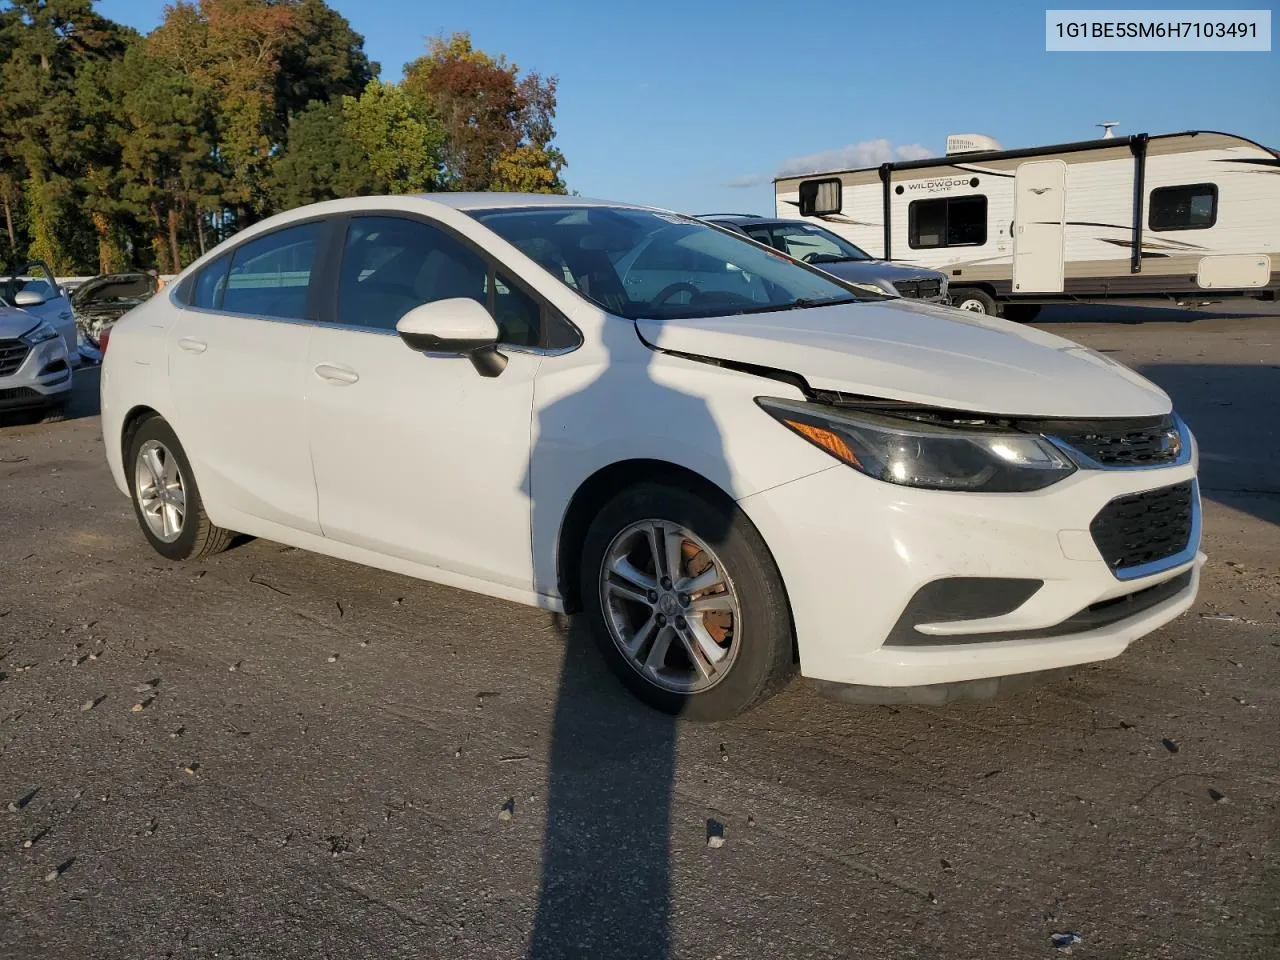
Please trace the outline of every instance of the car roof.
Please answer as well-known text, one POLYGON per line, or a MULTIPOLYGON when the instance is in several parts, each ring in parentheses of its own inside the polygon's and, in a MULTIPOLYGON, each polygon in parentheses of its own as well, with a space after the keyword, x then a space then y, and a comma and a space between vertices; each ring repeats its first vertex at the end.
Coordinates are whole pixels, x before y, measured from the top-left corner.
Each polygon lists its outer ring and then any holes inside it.
POLYGON ((643 205, 576 196, 489 191, 491 192, 424 193, 415 195, 420 199, 463 211, 478 209, 500 209, 522 207, 581 207, 586 206, 619 207, 638 209, 649 209, 643 205))

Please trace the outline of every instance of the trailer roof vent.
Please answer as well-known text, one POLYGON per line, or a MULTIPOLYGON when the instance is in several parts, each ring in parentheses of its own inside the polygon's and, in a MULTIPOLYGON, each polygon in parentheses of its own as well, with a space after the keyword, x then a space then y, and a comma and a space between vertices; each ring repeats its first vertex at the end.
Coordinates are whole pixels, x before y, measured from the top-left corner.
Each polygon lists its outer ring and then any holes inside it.
POLYGON ((979 152, 998 151, 1002 149, 1001 145, 993 138, 982 134, 959 134, 948 136, 946 143, 946 154, 950 155, 979 152))

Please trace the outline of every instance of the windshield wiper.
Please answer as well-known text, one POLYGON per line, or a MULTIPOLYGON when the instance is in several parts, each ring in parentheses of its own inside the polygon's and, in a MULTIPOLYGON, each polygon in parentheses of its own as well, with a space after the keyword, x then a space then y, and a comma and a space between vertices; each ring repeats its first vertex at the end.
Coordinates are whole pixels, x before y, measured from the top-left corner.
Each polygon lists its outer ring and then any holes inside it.
POLYGON ((838 296, 831 298, 820 298, 816 299, 800 298, 789 303, 775 304, 767 304, 735 311, 738 314, 748 314, 766 312, 771 312, 810 308, 814 307, 862 302, 858 297, 850 297, 838 296))
POLYGON ((814 307, 860 302, 857 297, 845 296, 835 296, 837 297, 813 299, 800 298, 785 306, 780 309, 802 309, 814 307))

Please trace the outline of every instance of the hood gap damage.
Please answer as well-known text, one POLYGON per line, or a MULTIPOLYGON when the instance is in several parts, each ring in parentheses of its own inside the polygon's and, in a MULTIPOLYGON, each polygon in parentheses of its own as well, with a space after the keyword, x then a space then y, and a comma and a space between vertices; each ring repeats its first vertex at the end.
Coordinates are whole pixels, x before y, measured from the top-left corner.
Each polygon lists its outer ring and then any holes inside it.
POLYGON ((1073 418, 989 414, 971 411, 928 406, 898 400, 813 388, 803 376, 787 370, 741 361, 659 347, 647 340, 637 325, 636 332, 641 342, 656 352, 732 370, 790 385, 800 391, 808 401, 836 408, 854 409, 886 413, 903 418, 940 425, 963 427, 976 426, 1018 430, 1038 434, 1064 428, 1082 432, 1107 427, 1141 430, 1164 425, 1171 419, 1169 414, 1145 417, 1073 418))

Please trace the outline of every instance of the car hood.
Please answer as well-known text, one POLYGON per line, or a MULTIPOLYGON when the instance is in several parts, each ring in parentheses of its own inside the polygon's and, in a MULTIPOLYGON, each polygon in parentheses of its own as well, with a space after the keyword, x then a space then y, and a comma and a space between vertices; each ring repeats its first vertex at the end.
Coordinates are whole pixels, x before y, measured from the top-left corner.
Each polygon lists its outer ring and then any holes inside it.
POLYGON ((783 370, 801 376, 812 388, 973 412, 1009 416, 1064 418, 1140 417, 1167 414, 1172 403, 1162 390, 1122 365, 1087 348, 1036 329, 977 314, 912 301, 888 300, 724 317, 635 321, 642 339, 657 349, 783 370))
POLYGON ((815 263, 811 265, 842 279, 864 282, 879 280, 895 281, 917 279, 943 280, 946 275, 936 270, 879 260, 852 260, 823 263, 815 263))
POLYGON ((130 301, 135 303, 146 299, 154 293, 156 288, 155 280, 149 275, 144 273, 122 273, 97 276, 82 283, 71 293, 70 297, 73 307, 82 308, 105 301, 109 302, 130 301))
POLYGON ((40 319, 34 315, 24 310, 0 305, 0 339, 15 339, 26 333, 39 323, 40 319))

